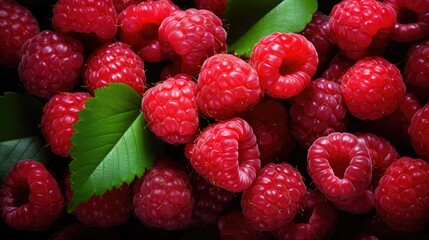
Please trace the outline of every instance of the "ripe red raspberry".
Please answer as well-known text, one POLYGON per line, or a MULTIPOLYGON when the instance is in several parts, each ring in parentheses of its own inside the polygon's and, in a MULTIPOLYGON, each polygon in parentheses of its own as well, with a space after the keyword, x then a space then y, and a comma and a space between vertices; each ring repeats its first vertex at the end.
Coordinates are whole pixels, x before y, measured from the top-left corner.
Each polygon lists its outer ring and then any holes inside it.
POLYGON ((321 70, 325 68, 328 60, 334 49, 334 43, 330 40, 329 31, 329 17, 320 11, 316 11, 313 15, 311 21, 307 24, 305 28, 301 33, 304 36, 312 43, 317 51, 318 59, 319 63, 318 65, 318 69, 321 70))
POLYGON ((309 149, 307 154, 308 170, 310 176, 318 189, 331 201, 341 201, 350 199, 364 192, 368 187, 371 181, 372 173, 372 164, 367 146, 362 142, 360 142, 356 136, 350 133, 343 133, 335 132, 325 136, 316 139, 309 149))
POLYGON ((394 147, 385 139, 376 135, 371 133, 366 133, 358 132, 353 134, 358 137, 359 141, 365 143, 368 148, 373 167, 372 174, 372 186, 377 186, 379 180, 384 173, 388 166, 398 159, 400 156, 394 147))
POLYGON ((392 7, 396 12, 396 22, 394 26, 394 30, 391 37, 394 41, 401 42, 411 42, 420 40, 426 38, 429 34, 429 0, 384 0, 383 3, 387 5, 392 7))
POLYGON ((300 205, 301 211, 297 213, 292 223, 286 225, 279 230, 277 234, 279 240, 288 239, 329 239, 334 233, 339 217, 334 208, 324 198, 323 194, 316 190, 307 189, 306 193, 303 200, 300 205))
MULTIPOLYGON (((101 196, 93 196, 85 202, 78 204, 72 213, 79 221, 90 227, 94 227, 98 228, 107 229, 117 225, 119 225, 127 221, 131 215, 132 211, 132 189, 130 185, 124 183, 121 187, 112 189, 107 191, 101 196)), ((72 198, 73 194, 70 184, 69 174, 66 178, 66 196, 68 202, 72 198)))
POLYGON ((240 118, 234 118, 214 123, 205 128, 191 144, 190 150, 187 154, 194 169, 198 173, 208 180, 212 184, 232 192, 240 192, 249 187, 252 183, 256 176, 256 172, 260 169, 259 151, 254 133, 249 124, 244 120, 240 118))
POLYGON ((261 91, 257 72, 245 61, 230 54, 215 54, 204 61, 199 74, 197 84, 198 89, 196 99, 198 107, 205 116, 217 119, 222 119, 237 116, 257 104, 261 96, 261 91))
POLYGON ((89 94, 82 92, 71 93, 63 92, 54 96, 48 101, 44 107, 44 112, 41 121, 42 132, 51 149, 54 153, 64 157, 70 157, 69 151, 71 144, 70 138, 74 131, 73 124, 78 121, 78 112, 85 107, 85 101, 90 97, 89 94))
POLYGON ((241 117, 242 118, 247 121, 252 128, 257 140, 258 148, 260 152, 260 156, 261 162, 265 162, 269 161, 268 159, 273 157, 280 152, 281 149, 290 136, 288 125, 288 113, 284 104, 279 100, 266 96, 260 100, 258 104, 253 108, 244 113, 241 117))
POLYGON ((375 55, 383 53, 389 42, 391 33, 392 33, 396 19, 396 14, 393 8, 382 3, 376 0, 345 0, 335 5, 331 11, 329 22, 331 39, 336 43, 347 57, 354 59, 359 59, 365 56, 376 54, 375 55))
POLYGON ((381 219, 393 229, 401 231, 412 232, 421 230, 425 225, 429 223, 429 190, 428 186, 429 178, 429 164, 423 160, 419 159, 415 159, 408 157, 402 157, 390 165, 387 169, 384 175, 380 180, 380 185, 375 189, 376 210, 381 219))
POLYGON ((151 169, 145 173, 134 189, 137 190, 134 195, 134 199, 135 213, 140 220, 147 226, 169 230, 177 230, 185 228, 191 223, 192 217, 192 211, 194 207, 194 198, 191 184, 185 171, 174 161, 167 159, 162 159, 157 161, 151 169))
POLYGON ((224 13, 226 9, 226 4, 227 0, 193 0, 193 1, 195 5, 198 9, 205 9, 210 11, 217 15, 220 18, 222 18, 224 13))
POLYGON ((129 46, 121 42, 117 41, 117 42, 107 44, 97 49, 87 58, 82 71, 82 75, 85 86, 91 94, 94 94, 94 90, 98 88, 107 86, 110 83, 124 83, 128 85, 141 95, 143 94, 145 88, 146 80, 144 65, 143 60, 138 55, 133 52, 129 46))
POLYGON ((429 103, 428 103, 417 111, 412 118, 410 124, 408 131, 410 135, 411 143, 413 148, 419 157, 429 162, 429 103))
POLYGON ((304 91, 292 98, 290 110, 290 125, 292 133, 302 147, 306 149, 319 137, 328 135, 333 132, 340 132, 345 130, 347 125, 347 109, 342 95, 340 89, 340 84, 320 78, 311 82, 309 86, 304 91))
POLYGON ((222 25, 222 21, 213 13, 207 10, 199 10, 191 8, 184 11, 173 11, 168 17, 164 19, 159 27, 158 32, 161 48, 169 59, 170 58, 178 69, 182 72, 191 75, 197 74, 205 59, 217 53, 226 52, 226 31, 222 25))
POLYGON ((317 52, 313 44, 300 34, 286 33, 282 33, 276 32, 264 37, 257 43, 256 43, 250 56, 249 64, 256 69, 258 73, 262 90, 272 97, 279 98, 289 98, 296 95, 305 89, 309 84, 312 77, 316 72, 318 64, 318 57, 317 52))
POLYGON ((323 72, 321 76, 321 78, 323 78, 330 81, 333 81, 341 85, 341 78, 346 71, 352 66, 354 65, 355 61, 350 59, 346 57, 340 52, 333 58, 329 64, 329 65, 323 72))
POLYGON ((367 214, 374 208, 375 204, 374 191, 372 188, 369 188, 357 196, 344 200, 338 200, 332 201, 336 208, 352 214, 358 215, 358 214, 362 215, 367 214))
POLYGON ((253 228, 260 231, 267 231, 276 230, 285 225, 291 222, 297 213, 306 193, 306 187, 302 177, 298 170, 297 170, 287 163, 284 162, 279 164, 269 163, 258 171, 256 178, 250 187, 243 191, 241 203, 243 214, 253 228))
POLYGON ((214 186, 204 178, 194 172, 195 173, 190 174, 190 180, 192 184, 195 200, 195 205, 193 210, 192 223, 196 225, 200 225, 205 226, 217 222, 223 214, 231 208, 234 198, 234 193, 218 187, 214 186))
POLYGON ((12 228, 20 230, 41 231, 48 228, 59 218, 62 213, 64 200, 60 188, 55 179, 48 171, 43 164, 30 159, 31 160, 22 160, 18 162, 12 167, 4 178, 0 191, 0 211, 3 221, 12 228))
POLYGON ((162 51, 158 36, 158 29, 163 20, 170 15, 170 13, 180 9, 170 1, 145 1, 127 8, 118 16, 119 30, 119 36, 120 40, 132 46, 134 49, 144 61, 151 62, 159 62, 165 59, 166 57, 162 51))
POLYGON ((132 5, 133 5, 137 4, 141 2, 141 0, 112 0, 113 2, 114 7, 117 14, 119 14, 128 7, 132 5))
POLYGON ((341 91, 348 109, 351 114, 356 117, 363 120, 369 119, 373 120, 394 112, 398 107, 400 103, 404 98, 405 94, 405 85, 403 81, 401 73, 397 67, 383 58, 378 56, 366 57, 359 60, 341 77, 341 91))
MULTIPOLYGON (((429 39, 420 43, 414 44, 408 51, 406 64, 404 68, 404 76, 406 85, 408 90, 415 94, 421 101, 423 103, 427 102, 429 99, 429 39)), ((428 20, 429 18, 429 11, 428 13, 428 20)))
POLYGON ((39 24, 37 20, 28 9, 15 2, 9 1, 0 2, 0 40, 3 42, 0 46, 0 64, 9 67, 16 68, 19 63, 19 53, 25 41, 33 37, 39 33, 39 24))
POLYGON ((77 84, 84 60, 83 52, 83 48, 80 42, 66 35, 48 30, 44 30, 24 43, 21 50, 21 57, 18 70, 21 81, 25 89, 31 93, 41 98, 49 98, 58 93, 72 91, 77 84))
POLYGON ((95 1, 91 0, 59 0, 53 7, 53 11, 52 24, 55 30, 68 33, 69 32, 79 33, 88 36, 93 33, 100 42, 105 43, 112 41, 116 35, 117 29, 117 15, 112 0, 99 0, 95 1))
POLYGON ((267 240, 272 238, 265 237, 264 232, 258 231, 251 227, 241 211, 235 210, 221 217, 218 223, 219 232, 222 240, 238 240, 242 239, 251 240, 267 240))
POLYGON ((196 84, 189 75, 183 74, 179 74, 174 77, 168 79, 148 89, 143 96, 142 105, 142 110, 149 127, 154 134, 161 139, 171 144, 181 144, 189 142, 197 132, 199 123, 199 114, 196 101, 196 84))

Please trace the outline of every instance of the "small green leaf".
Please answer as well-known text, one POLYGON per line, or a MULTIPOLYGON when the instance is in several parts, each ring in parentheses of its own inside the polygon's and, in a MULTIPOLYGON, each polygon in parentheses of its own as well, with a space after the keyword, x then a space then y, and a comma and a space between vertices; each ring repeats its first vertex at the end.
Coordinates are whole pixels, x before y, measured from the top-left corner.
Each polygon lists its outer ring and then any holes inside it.
POLYGON ((294 33, 302 31, 312 18, 312 14, 317 10, 317 0, 268 0, 264 1, 256 0, 227 0, 226 11, 224 15, 228 29, 228 49, 235 52, 236 54, 249 56, 255 44, 263 37, 275 32, 285 32, 294 33))
POLYGON ((142 97, 126 84, 116 83, 96 90, 94 98, 89 99, 85 102, 86 107, 79 112, 79 120, 73 126, 75 130, 71 138, 72 145, 70 151, 73 159, 70 164, 71 174, 70 178, 73 195, 68 206, 68 213, 72 212, 77 205, 88 200, 94 195, 101 195, 115 187, 119 187, 124 183, 131 183, 135 177, 139 177, 152 166, 155 155, 154 136, 145 126, 144 118, 140 111, 142 97))
POLYGON ((38 125, 40 122, 43 111, 43 103, 31 96, 11 92, 7 92, 2 96, 0 96, 0 179, 0 183, 2 182, 4 177, 13 165, 17 162, 24 159, 33 159, 40 162, 46 163, 52 158, 52 154, 49 148, 47 147, 38 125))

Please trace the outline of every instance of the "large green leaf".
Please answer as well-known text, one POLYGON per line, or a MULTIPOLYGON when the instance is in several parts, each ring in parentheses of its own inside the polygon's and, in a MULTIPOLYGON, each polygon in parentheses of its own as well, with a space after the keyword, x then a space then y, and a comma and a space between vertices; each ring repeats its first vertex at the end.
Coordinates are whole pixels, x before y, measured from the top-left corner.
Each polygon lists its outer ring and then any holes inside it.
POLYGON ((17 161, 25 159, 33 159, 40 162, 47 163, 52 157, 50 150, 47 146, 38 125, 40 122, 43 111, 43 103, 31 96, 12 92, 7 92, 2 96, 0 96, 0 182, 1 183, 4 177, 10 169, 17 161))
POLYGON ((305 28, 306 24, 310 22, 312 18, 312 14, 317 10, 317 0, 267 0, 263 1, 257 0, 228 0, 226 4, 226 10, 224 16, 226 18, 228 30, 228 49, 235 52, 236 54, 249 56, 255 44, 263 37, 275 32, 300 32, 305 28))
POLYGON ((124 183, 131 183, 137 177, 141 177, 145 170, 151 167, 155 156, 154 137, 145 126, 144 118, 140 111, 141 107, 141 96, 128 86, 120 83, 115 83, 95 91, 95 97, 86 101, 86 107, 79 112, 79 121, 74 124, 75 131, 71 138, 72 145, 70 151, 72 158, 70 165, 71 176, 70 178, 73 195, 68 206, 68 212, 72 212, 77 205, 88 200, 94 195, 101 195, 114 187, 119 187, 124 183))

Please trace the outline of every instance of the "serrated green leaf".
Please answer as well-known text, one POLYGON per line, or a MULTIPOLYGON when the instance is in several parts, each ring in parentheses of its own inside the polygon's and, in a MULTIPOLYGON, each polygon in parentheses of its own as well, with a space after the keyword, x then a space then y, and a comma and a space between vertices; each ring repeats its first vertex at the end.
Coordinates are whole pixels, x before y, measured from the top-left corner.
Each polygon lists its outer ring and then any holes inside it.
POLYGON ((0 96, 0 179, 0 183, 2 182, 4 177, 13 165, 17 162, 24 159, 32 159, 40 162, 47 163, 52 157, 50 149, 46 147, 46 143, 42 135, 38 125, 40 121, 43 111, 43 103, 38 100, 38 99, 28 95, 19 94, 14 92, 7 92, 2 96, 0 96))
POLYGON ((72 158, 70 165, 70 178, 73 195, 68 206, 69 214, 80 203, 87 201, 94 195, 100 195, 115 187, 119 187, 124 183, 131 183, 135 177, 139 177, 152 166, 155 155, 153 144, 154 138, 150 131, 146 128, 143 116, 140 111, 142 97, 126 84, 116 83, 95 91, 95 97, 86 101, 86 107, 79 112, 79 120, 73 126, 75 130, 71 138, 72 145, 70 151, 72 158))
POLYGON ((227 21, 226 25, 228 28, 228 42, 229 50, 234 52, 239 55, 245 55, 249 57, 254 46, 261 38, 275 32, 285 32, 294 33, 302 31, 312 18, 312 14, 317 10, 317 0, 269 0, 265 1, 253 0, 227 0, 226 11, 224 15, 227 21))

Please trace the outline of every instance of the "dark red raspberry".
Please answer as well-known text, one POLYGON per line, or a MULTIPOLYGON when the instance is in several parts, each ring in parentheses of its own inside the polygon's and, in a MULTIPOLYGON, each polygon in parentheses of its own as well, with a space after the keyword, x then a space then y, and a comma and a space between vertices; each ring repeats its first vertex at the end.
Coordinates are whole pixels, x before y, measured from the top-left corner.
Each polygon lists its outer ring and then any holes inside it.
POLYGON ((338 200, 332 201, 336 208, 344 211, 350 213, 357 215, 358 214, 362 215, 367 214, 372 210, 373 210, 375 205, 374 190, 371 188, 369 188, 362 193, 356 196, 349 199, 343 200, 338 200))
POLYGON ((80 33, 87 36, 91 34, 95 35, 100 42, 105 43, 112 41, 116 35, 117 29, 117 15, 112 0, 99 0, 95 1, 91 0, 58 0, 53 7, 53 11, 52 24, 55 30, 68 33, 69 32, 80 33))
POLYGON ((311 82, 309 86, 304 91, 292 98, 289 114, 290 114, 290 125, 292 134, 303 148, 307 149, 318 137, 325 136, 333 132, 341 132, 345 130, 347 125, 347 109, 342 95, 340 89, 340 84, 320 78, 311 82))
POLYGON ((241 203, 243 214, 253 228, 260 231, 268 231, 277 230, 283 226, 291 222, 297 213, 306 193, 306 187, 302 177, 298 170, 297 170, 287 163, 283 162, 278 164, 270 163, 259 170, 255 179, 250 187, 243 191, 241 203))
MULTIPOLYGON (((414 44, 408 51, 406 64, 404 68, 404 77, 406 85, 408 90, 415 94, 420 100, 423 104, 429 100, 429 39, 420 43, 414 44)), ((428 13, 428 19, 429 17, 429 11, 428 13)))
POLYGON ((318 239, 329 239, 334 233, 339 217, 334 208, 324 198, 323 194, 316 190, 307 189, 305 196, 300 206, 301 210, 296 215, 292 223, 286 225, 279 230, 277 234, 279 240, 288 239, 301 239, 305 240, 318 239))
POLYGON ((191 223, 193 210, 195 201, 194 199, 192 187, 187 174, 176 162, 168 159, 159 159, 150 170, 145 173, 134 188, 135 192, 133 201, 135 208, 135 213, 140 220, 147 226, 169 230, 177 230, 185 228, 191 223))
POLYGON ((199 74, 197 84, 198 89, 196 99, 198 107, 205 116, 217 119, 222 119, 237 116, 257 104, 261 96, 261 91, 257 72, 245 61, 230 54, 215 54, 204 61, 199 74))
POLYGON ((18 56, 24 42, 39 33, 39 24, 37 20, 28 9, 12 1, 4 1, 0 3, 0 40, 3 42, 0 46, 0 64, 10 67, 15 68, 18 66, 20 57, 18 56))
POLYGON ((94 94, 94 90, 98 88, 107 86, 110 83, 125 83, 142 95, 144 91, 146 82, 146 78, 143 60, 138 55, 133 52, 129 46, 121 42, 117 41, 117 42, 106 44, 96 50, 87 58, 82 71, 82 75, 85 86, 91 94, 94 94))
POLYGON ((53 233, 49 240, 70 240, 83 239, 81 240, 90 239, 116 240, 121 240, 118 232, 113 229, 103 229, 93 228, 79 222, 72 222, 63 229, 53 233))
POLYGON ((190 159, 190 162, 197 173, 208 179, 211 184, 225 189, 232 192, 240 192, 249 187, 252 183, 261 165, 259 158, 259 152, 254 132, 248 123, 244 120, 240 118, 234 118, 223 121, 214 123, 205 128, 194 141, 187 155, 190 159))
POLYGON ((400 156, 394 147, 385 139, 371 133, 366 133, 359 132, 353 134, 358 137, 360 141, 366 144, 368 148, 371 160, 373 165, 372 176, 372 186, 378 186, 378 181, 384 173, 388 166, 398 159, 400 156))
POLYGON ((221 217, 218 223, 218 226, 221 237, 222 240, 239 240, 243 239, 250 240, 262 240, 269 239, 264 236, 263 232, 258 231, 251 227, 247 220, 245 218, 242 212, 238 210, 235 210, 221 217))
POLYGON ((41 121, 42 132, 48 143, 51 149, 54 153, 64 157, 70 157, 69 151, 71 144, 70 138, 74 131, 73 124, 78 121, 78 112, 85 107, 85 101, 90 97, 89 94, 82 92, 71 93, 63 92, 54 96, 48 101, 44 107, 44 112, 41 121))
POLYGON ((159 27, 158 34, 161 47, 167 57, 171 59, 177 68, 182 72, 191 75, 197 74, 205 59, 217 53, 221 53, 226 51, 226 31, 222 25, 222 21, 213 13, 207 10, 199 10, 191 8, 184 11, 174 11, 168 17, 164 19, 159 27))
POLYGON ((12 167, 4 178, 0 192, 0 211, 3 221, 12 228, 20 230, 41 231, 50 227, 62 214, 64 200, 60 188, 55 179, 49 172, 42 163, 37 162, 33 160, 21 160, 12 167))
POLYGON ((170 1, 145 1, 127 8, 118 16, 119 30, 119 36, 120 40, 132 46, 135 51, 140 55, 144 61, 151 62, 158 62, 163 60, 167 57, 163 53, 158 36, 158 29, 163 20, 170 15, 170 13, 180 9, 170 1))
POLYGON ((216 223, 225 212, 232 208, 234 197, 234 193, 221 188, 215 186, 199 175, 193 172, 190 177, 191 182, 193 187, 193 191, 195 198, 195 205, 193 211, 193 215, 192 220, 193 224, 205 226, 214 223, 216 223))
POLYGON ((319 60, 318 69, 321 70, 325 69, 327 62, 328 64, 328 59, 334 50, 335 50, 333 42, 330 40, 329 31, 329 17, 320 11, 316 11, 313 15, 311 21, 307 24, 305 28, 301 33, 304 36, 312 43, 317 51, 318 59, 319 60))
POLYGON ((428 186, 429 178, 429 164, 423 160, 419 159, 415 159, 408 157, 402 157, 390 165, 387 169, 384 175, 380 180, 379 186, 375 189, 376 209, 378 214, 384 222, 394 229, 400 231, 412 232, 422 230, 425 225, 429 223, 429 190, 428 186))
POLYGON ((335 56, 334 57, 329 64, 329 65, 323 72, 321 78, 323 78, 330 81, 333 81, 341 85, 341 78, 346 71, 352 66, 354 65, 355 61, 350 59, 346 57, 340 52, 335 56))
POLYGON ((372 164, 367 146, 354 135, 346 132, 343 133, 335 132, 325 136, 316 139, 309 149, 307 154, 308 170, 310 176, 317 187, 330 201, 341 201, 350 199, 364 192, 368 187, 371 181, 372 173, 372 164))
POLYGON ((174 77, 168 79, 148 89, 143 96, 142 105, 142 110, 149 127, 152 132, 159 138, 171 144, 181 144, 189 142, 197 132, 199 123, 199 113, 196 101, 196 84, 189 75, 183 74, 179 74, 174 77))
POLYGON ((396 21, 393 32, 391 37, 394 41, 401 42, 411 42, 420 40, 426 38, 429 34, 429 0, 384 0, 383 3, 387 5, 392 7, 396 12, 396 21))
MULTIPOLYGON (((90 227, 105 229, 124 223, 128 220, 131 215, 133 209, 132 202, 132 189, 130 185, 124 183, 121 187, 112 189, 107 191, 101 196, 93 196, 85 202, 78 204, 72 213, 79 221, 90 227)), ((68 202, 72 198, 73 194, 70 184, 69 174, 66 178, 66 195, 68 202)))
POLYGON ((393 8, 382 3, 376 0, 345 0, 335 5, 331 11, 329 21, 331 39, 336 43, 347 57, 354 59, 359 59, 365 56, 382 54, 389 43, 391 32, 392 34, 396 18, 396 14, 393 8))
POLYGON ((412 118, 410 124, 408 131, 409 132, 412 146, 419 157, 420 157, 429 162, 429 103, 428 103, 417 111, 412 118))
POLYGON ((137 4, 141 2, 141 0, 112 0, 113 2, 114 7, 117 14, 119 14, 128 7, 132 5, 133 5, 137 4))
POLYGON ((160 73, 160 78, 158 78, 162 81, 175 76, 176 75, 180 73, 178 69, 171 63, 170 63, 163 67, 160 73))
POLYGON ((193 0, 193 1, 195 5, 198 9, 204 9, 212 11, 215 14, 220 18, 222 18, 224 13, 226 9, 226 4, 227 0, 193 0))
POLYGON ((18 70, 21 81, 25 89, 31 93, 41 98, 49 98, 58 93, 72 91, 77 84, 84 60, 82 43, 66 35, 48 30, 44 30, 24 43, 21 50, 21 57, 18 70))
POLYGON ((269 95, 276 98, 289 98, 296 95, 305 89, 309 84, 312 77, 316 72, 318 64, 318 57, 317 52, 313 44, 300 34, 286 33, 282 33, 276 32, 262 38, 254 47, 250 57, 249 64, 257 70, 260 80, 261 88, 269 95))
POLYGON ((356 117, 363 120, 369 119, 373 120, 394 112, 398 107, 400 103, 404 98, 405 94, 405 86, 399 69, 394 65, 383 58, 378 56, 366 57, 359 60, 341 77, 341 91, 348 109, 351 114, 356 117))
POLYGON ((288 126, 288 113, 284 104, 279 100, 266 96, 260 100, 258 104, 253 108, 244 113, 241 117, 249 123, 252 128, 257 139, 258 148, 260 152, 260 158, 262 162, 266 162, 280 152, 284 144, 289 140, 290 134, 288 126))

